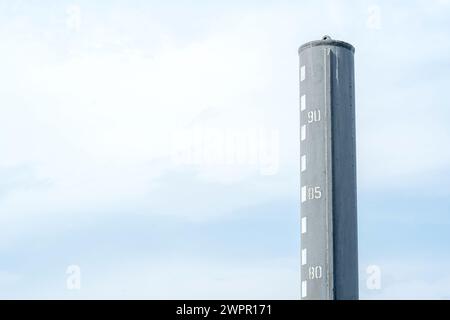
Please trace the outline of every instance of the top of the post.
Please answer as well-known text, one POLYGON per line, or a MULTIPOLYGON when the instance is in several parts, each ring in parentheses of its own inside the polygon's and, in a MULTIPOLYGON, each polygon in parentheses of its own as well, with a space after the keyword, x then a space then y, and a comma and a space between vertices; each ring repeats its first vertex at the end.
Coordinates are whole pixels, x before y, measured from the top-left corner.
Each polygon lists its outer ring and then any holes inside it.
POLYGON ((355 52, 355 48, 350 44, 346 42, 337 40, 333 40, 330 36, 326 35, 324 36, 323 36, 321 40, 317 40, 309 42, 306 43, 301 46, 300 47, 298 51, 299 53, 305 49, 310 48, 316 46, 320 46, 324 45, 331 46, 340 46, 346 48, 350 50, 354 53, 355 52))

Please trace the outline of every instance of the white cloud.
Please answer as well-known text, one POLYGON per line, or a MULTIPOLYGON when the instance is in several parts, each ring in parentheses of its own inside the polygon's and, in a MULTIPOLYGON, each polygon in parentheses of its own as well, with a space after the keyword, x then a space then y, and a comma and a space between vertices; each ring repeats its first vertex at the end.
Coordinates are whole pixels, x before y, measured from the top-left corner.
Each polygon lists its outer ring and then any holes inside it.
MULTIPOLYGON (((295 260, 263 260, 256 264, 248 263, 227 263, 199 258, 194 261, 191 257, 171 257, 165 260, 135 259, 131 261, 111 261, 111 263, 84 264, 80 265, 81 277, 81 290, 66 290, 65 268, 61 267, 61 271, 59 275, 56 269, 52 268, 53 273, 46 274, 38 280, 28 284, 21 282, 17 285, 27 287, 26 299, 197 299, 298 299, 299 291, 299 284, 294 279, 299 278, 295 260), (32 290, 36 286, 40 290, 32 290)), ((6 297, 15 295, 16 290, 12 289, 6 297)))
MULTIPOLYGON (((165 211, 164 204, 159 201, 156 207, 149 204, 156 195, 161 174, 180 171, 170 163, 170 139, 174 131, 198 125, 226 130, 247 130, 248 126, 278 133, 281 118, 278 105, 275 115, 265 96, 277 96, 270 89, 273 71, 271 43, 267 41, 267 36, 274 37, 279 33, 274 29, 269 33, 259 27, 265 24, 275 27, 278 23, 266 9, 247 15, 236 15, 215 23, 215 31, 200 39, 181 45, 172 39, 149 51, 145 48, 131 45, 126 36, 118 31, 87 22, 77 36, 85 40, 77 47, 40 37, 31 20, 21 27, 35 34, 33 38, 14 41, 12 36, 5 33, 5 46, 11 46, 1 54, 14 65, 8 71, 12 81, 4 80, 4 91, 7 103, 0 111, 0 145, 4 156, 0 160, 0 165, 8 167, 26 164, 32 167, 36 178, 48 182, 45 188, 23 190, 8 194, 2 202, 2 220, 9 220, 12 227, 2 237, 12 236, 18 230, 22 234, 33 230, 33 219, 48 221, 53 216, 71 216, 74 212, 90 214, 109 211, 118 202, 143 206, 145 213, 165 211), (96 49, 95 43, 111 43, 114 38, 123 39, 111 47, 96 49), (107 34, 99 33, 94 37, 85 30, 89 27, 95 30, 108 30, 107 34), (200 118, 207 110, 217 110, 213 116, 200 118), (20 52, 34 52, 26 56, 20 52)), ((261 168, 258 164, 229 166, 186 166, 181 169, 189 171, 194 182, 170 180, 165 192, 158 194, 168 201, 168 189, 181 188, 188 190, 193 184, 202 191, 205 183, 222 184, 239 183, 259 178, 261 168)), ((252 205, 262 197, 267 200, 282 195, 287 188, 280 180, 287 176, 286 163, 298 165, 296 160, 286 157, 286 153, 298 153, 289 146, 286 150, 285 132, 281 131, 279 139, 284 146, 282 163, 278 163, 278 153, 272 165, 281 166, 282 178, 269 179, 247 191, 247 195, 229 199, 222 194, 212 197, 217 202, 227 204, 224 213, 245 205, 252 205), (267 183, 277 181, 271 188, 267 183)), ((186 194, 187 205, 199 210, 182 211, 178 214, 197 216, 201 219, 217 216, 220 211, 211 212, 212 200, 206 203, 186 194)), ((293 81, 291 88, 295 88, 295 66, 291 71, 293 81)), ((293 103, 286 107, 296 113, 297 106, 293 103)), ((292 53, 295 62, 296 51, 294 46, 292 53)), ((292 124, 297 125, 292 117, 288 116, 292 124)))

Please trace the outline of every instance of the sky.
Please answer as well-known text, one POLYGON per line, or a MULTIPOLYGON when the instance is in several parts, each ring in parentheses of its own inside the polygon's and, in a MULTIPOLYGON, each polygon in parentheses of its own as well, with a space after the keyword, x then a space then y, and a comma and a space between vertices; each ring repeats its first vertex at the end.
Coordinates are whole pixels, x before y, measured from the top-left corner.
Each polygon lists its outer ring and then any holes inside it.
POLYGON ((300 225, 298 47, 308 41, 319 39, 326 34, 355 45, 359 261, 360 299, 450 299, 450 99, 447 94, 450 69, 450 0, 384 1, 231 1, 213 2, 113 0, 107 1, 0 1, 0 266, 0 299, 300 299, 300 225))

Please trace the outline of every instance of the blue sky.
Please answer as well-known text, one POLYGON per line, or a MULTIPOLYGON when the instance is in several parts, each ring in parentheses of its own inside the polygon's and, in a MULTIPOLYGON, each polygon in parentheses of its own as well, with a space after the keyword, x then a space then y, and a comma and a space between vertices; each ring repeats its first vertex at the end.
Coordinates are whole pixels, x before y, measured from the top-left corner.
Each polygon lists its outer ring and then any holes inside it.
POLYGON ((181 298, 185 299, 210 298, 298 299, 300 295, 298 64, 297 46, 327 34, 356 46, 358 186, 360 281, 360 297, 366 299, 395 298, 450 298, 450 141, 448 79, 450 68, 450 1, 238 1, 216 2, 86 1, 0 1, 0 215, 0 298, 181 298), (377 265, 381 272, 381 288, 373 291, 366 286, 368 266, 377 265), (81 273, 81 290, 67 289, 67 267, 78 266, 81 273), (216 147, 221 137, 230 141, 216 147))

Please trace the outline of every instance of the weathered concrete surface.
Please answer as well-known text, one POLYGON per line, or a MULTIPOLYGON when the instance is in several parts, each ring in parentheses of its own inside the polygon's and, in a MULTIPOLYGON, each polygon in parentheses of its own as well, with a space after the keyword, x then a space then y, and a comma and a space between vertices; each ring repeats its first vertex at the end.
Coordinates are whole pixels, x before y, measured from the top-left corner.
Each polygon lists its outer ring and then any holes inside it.
POLYGON ((301 287, 302 299, 358 299, 358 269, 356 183, 355 107, 354 64, 354 48, 347 43, 324 38, 325 39, 304 44, 299 50, 300 62, 300 103, 301 195, 301 253, 302 261, 301 272, 302 278, 301 287))

